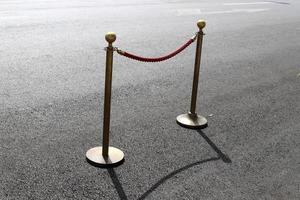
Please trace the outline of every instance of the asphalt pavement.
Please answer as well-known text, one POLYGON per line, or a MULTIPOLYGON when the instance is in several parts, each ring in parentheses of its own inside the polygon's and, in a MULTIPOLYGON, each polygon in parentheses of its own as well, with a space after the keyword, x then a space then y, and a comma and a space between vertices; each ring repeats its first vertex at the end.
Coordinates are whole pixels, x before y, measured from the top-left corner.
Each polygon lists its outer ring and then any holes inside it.
POLYGON ((188 0, 141 0, 110 1, 56 0, 0 0, 0 200, 21 199, 125 199, 199 200, 258 200, 295 200, 300 198, 300 161, 299 157, 300 111, 300 2, 293 0, 270 1, 238 0, 188 0), (114 44, 118 48, 146 57, 158 57, 174 50, 190 38, 197 30, 196 23, 200 18, 206 21, 198 96, 197 112, 208 119, 209 126, 202 130, 185 129, 176 124, 175 117, 188 111, 190 102, 195 51, 195 43, 175 58, 159 63, 146 63, 130 60, 117 54, 114 55, 110 143, 125 153, 125 162, 117 168, 107 169, 96 168, 85 161, 86 150, 102 144, 102 133, 105 57, 105 32, 114 31, 118 37, 114 44))

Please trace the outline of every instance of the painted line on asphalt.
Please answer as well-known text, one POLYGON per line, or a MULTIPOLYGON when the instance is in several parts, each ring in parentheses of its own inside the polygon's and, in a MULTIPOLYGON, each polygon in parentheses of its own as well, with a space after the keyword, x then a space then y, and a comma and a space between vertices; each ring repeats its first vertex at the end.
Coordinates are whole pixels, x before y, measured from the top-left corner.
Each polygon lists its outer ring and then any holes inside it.
POLYGON ((244 2, 242 3, 224 3, 222 4, 228 6, 239 5, 257 5, 266 4, 270 4, 273 2, 244 2))
POLYGON ((202 13, 200 9, 179 9, 175 10, 177 11, 177 16, 181 16, 192 15, 197 15, 202 13))
POLYGON ((231 10, 219 11, 211 11, 203 12, 200 14, 224 14, 239 13, 249 13, 264 12, 270 10, 265 8, 263 9, 235 9, 231 10))
POLYGON ((243 13, 250 13, 265 12, 271 10, 268 8, 258 8, 256 9, 235 9, 229 10, 211 11, 202 11, 199 9, 181 9, 177 10, 177 16, 197 15, 201 14, 205 15, 222 14, 226 14, 243 13))

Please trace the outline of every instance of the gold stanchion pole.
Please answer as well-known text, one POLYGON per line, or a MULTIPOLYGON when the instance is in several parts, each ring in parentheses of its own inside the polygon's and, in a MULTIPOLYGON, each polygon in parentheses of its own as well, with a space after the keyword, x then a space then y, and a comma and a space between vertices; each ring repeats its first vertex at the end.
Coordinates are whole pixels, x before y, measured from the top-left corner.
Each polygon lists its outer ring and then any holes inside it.
POLYGON ((103 142, 102 146, 95 147, 87 151, 86 156, 87 161, 91 164, 98 167, 112 167, 116 166, 120 164, 124 161, 124 153, 120 150, 114 147, 109 146, 109 137, 110 121, 111 99, 112 76, 113 66, 113 52, 114 50, 112 44, 116 39, 116 33, 110 32, 105 35, 106 42, 108 42, 108 46, 106 49, 106 68, 105 83, 104 106, 103 129, 103 142))
POLYGON ((196 23, 199 29, 199 31, 197 35, 197 43, 195 59, 194 71, 193 84, 192 90, 191 105, 190 110, 191 111, 186 114, 179 115, 176 120, 179 125, 184 127, 186 128, 197 129, 201 129, 207 127, 207 120, 203 116, 197 115, 196 110, 197 93, 198 87, 199 78, 200 66, 201 56, 202 46, 203 36, 204 34, 202 30, 204 28, 206 24, 204 20, 200 20, 196 23))

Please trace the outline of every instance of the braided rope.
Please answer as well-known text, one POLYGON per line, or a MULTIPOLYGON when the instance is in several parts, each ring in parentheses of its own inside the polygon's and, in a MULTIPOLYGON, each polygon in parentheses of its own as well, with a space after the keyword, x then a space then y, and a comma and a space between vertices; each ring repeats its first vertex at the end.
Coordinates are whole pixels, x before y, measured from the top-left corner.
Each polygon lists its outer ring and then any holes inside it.
POLYGON ((188 46, 194 42, 197 36, 197 34, 190 39, 184 44, 176 50, 173 52, 167 55, 160 57, 154 58, 150 58, 138 56, 131 53, 126 52, 119 49, 117 49, 117 53, 128 58, 139 61, 144 62, 160 62, 171 58, 178 54, 188 47, 188 46))

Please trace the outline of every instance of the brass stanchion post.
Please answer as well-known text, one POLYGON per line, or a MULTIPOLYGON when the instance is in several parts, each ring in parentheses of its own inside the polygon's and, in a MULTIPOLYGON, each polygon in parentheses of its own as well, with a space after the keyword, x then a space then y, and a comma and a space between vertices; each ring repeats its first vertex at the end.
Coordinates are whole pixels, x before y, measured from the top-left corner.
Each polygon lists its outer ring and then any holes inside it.
POLYGON ((87 151, 86 156, 87 161, 91 164, 98 167, 111 167, 116 166, 120 164, 124 161, 124 153, 120 150, 114 147, 109 146, 109 137, 110 121, 111 99, 112 76, 113 66, 113 53, 114 49, 112 43, 116 40, 116 36, 114 32, 110 32, 105 35, 106 42, 108 42, 108 46, 106 49, 106 63, 105 84, 104 105, 103 128, 103 142, 102 146, 95 147, 87 151))
POLYGON ((194 72, 193 83, 191 101, 191 105, 190 110, 191 111, 186 114, 179 115, 176 120, 179 125, 184 127, 186 128, 197 129, 201 129, 207 127, 207 120, 203 116, 197 115, 196 110, 197 93, 198 87, 199 78, 200 66, 201 56, 202 46, 203 36, 204 34, 202 30, 205 26, 206 24, 204 20, 200 20, 196 23, 199 29, 199 31, 197 35, 197 43, 195 59, 194 72))

